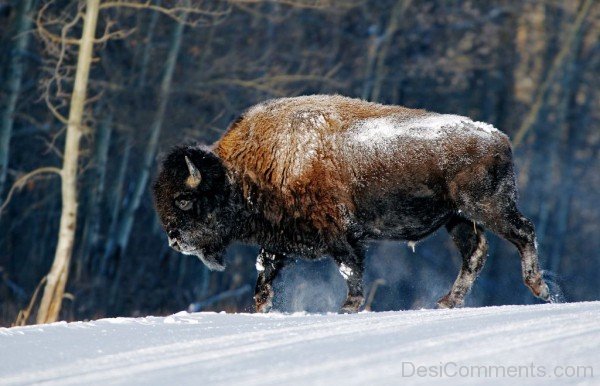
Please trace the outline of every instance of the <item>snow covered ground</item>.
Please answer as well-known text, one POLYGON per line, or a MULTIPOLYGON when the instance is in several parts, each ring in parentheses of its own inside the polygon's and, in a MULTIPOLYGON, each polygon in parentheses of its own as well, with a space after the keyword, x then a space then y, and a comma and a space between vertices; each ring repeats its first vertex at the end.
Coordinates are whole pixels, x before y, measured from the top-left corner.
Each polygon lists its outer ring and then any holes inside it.
POLYGON ((179 385, 242 384, 247 385, 280 384, 429 384, 436 381, 445 385, 490 383, 506 384, 516 378, 522 379, 516 384, 600 384, 600 302, 566 304, 472 308, 449 310, 426 310, 339 315, 335 314, 317 315, 182 313, 166 317, 122 318, 6 329, 0 329, 0 385, 31 384, 87 385, 100 384, 179 385))

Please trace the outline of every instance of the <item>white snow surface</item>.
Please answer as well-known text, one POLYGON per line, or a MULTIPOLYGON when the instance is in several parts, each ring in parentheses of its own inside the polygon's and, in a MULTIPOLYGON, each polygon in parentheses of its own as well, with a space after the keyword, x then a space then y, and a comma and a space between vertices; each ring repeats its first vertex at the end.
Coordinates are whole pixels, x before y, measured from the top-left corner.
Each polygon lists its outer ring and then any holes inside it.
POLYGON ((215 384, 274 385, 307 384, 348 385, 442 384, 447 385, 515 383, 520 385, 537 384, 600 384, 600 302, 581 303, 386 312, 366 312, 350 315, 268 314, 180 313, 166 317, 123 318, 0 329, 0 384, 89 385, 131 384, 140 385, 210 385, 215 384), (485 377, 484 368, 497 375, 485 377), (581 376, 563 376, 568 370, 581 376), (418 366, 429 366, 420 371, 426 376, 418 375, 418 366))

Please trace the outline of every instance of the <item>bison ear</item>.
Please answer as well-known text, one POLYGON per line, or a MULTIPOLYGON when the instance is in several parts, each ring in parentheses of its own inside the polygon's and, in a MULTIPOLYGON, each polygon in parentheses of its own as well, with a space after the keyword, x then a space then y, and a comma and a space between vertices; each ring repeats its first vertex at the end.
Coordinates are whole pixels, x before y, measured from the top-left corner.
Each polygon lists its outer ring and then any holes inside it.
POLYGON ((186 180, 186 185, 191 188, 196 188, 200 183, 202 179, 200 171, 197 168, 187 156, 185 156, 185 159, 190 175, 186 180))

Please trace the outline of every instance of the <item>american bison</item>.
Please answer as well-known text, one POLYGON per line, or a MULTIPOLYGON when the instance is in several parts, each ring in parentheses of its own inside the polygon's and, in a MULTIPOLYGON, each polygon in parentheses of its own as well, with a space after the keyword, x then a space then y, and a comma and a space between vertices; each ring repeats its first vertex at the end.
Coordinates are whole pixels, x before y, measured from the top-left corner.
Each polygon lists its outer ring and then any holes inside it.
POLYGON ((268 312, 274 295, 272 283, 289 256, 316 259, 330 255, 349 286, 347 298, 341 308, 345 312, 356 312, 364 301, 362 281, 365 243, 375 240, 401 240, 413 242, 424 238, 444 225, 462 254, 462 267, 450 291, 437 302, 439 307, 449 308, 460 306, 485 262, 488 247, 483 229, 488 229, 513 243, 520 251, 523 281, 536 297, 549 301, 549 290, 540 272, 533 224, 517 210, 517 195, 510 142, 507 136, 492 126, 463 116, 442 114, 396 106, 378 104, 340 96, 314 95, 270 100, 251 107, 233 122, 221 139, 210 147, 188 146, 177 147, 166 156, 154 185, 155 205, 171 247, 185 254, 197 255, 211 270, 224 270, 224 250, 233 240, 256 244, 262 248, 256 262, 258 277, 254 299, 257 312, 268 312))

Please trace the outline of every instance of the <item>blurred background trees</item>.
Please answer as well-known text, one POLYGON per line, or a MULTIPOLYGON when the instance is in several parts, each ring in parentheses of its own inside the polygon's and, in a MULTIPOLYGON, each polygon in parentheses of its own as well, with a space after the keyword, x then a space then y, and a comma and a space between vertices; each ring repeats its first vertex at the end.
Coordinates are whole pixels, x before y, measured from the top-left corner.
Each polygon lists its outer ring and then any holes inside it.
MULTIPOLYGON (((494 124, 514 139, 522 209, 536 223, 543 264, 556 275, 569 301, 600 299, 600 237, 600 207, 597 203, 600 189, 600 102, 600 8, 594 0, 463 1, 405 0, 159 1, 147 2, 102 0, 82 121, 77 186, 78 213, 69 277, 60 318, 69 320, 121 315, 165 314, 187 309, 251 311, 256 247, 233 245, 228 252, 229 268, 223 273, 209 273, 199 261, 170 250, 155 215, 148 186, 162 152, 181 142, 214 142, 244 108, 268 98, 316 93, 334 93, 467 116, 494 124)), ((83 33, 82 19, 65 27, 86 7, 84 1, 0 0, 0 283, 0 324, 9 326, 27 306, 52 265, 61 215, 61 181, 51 174, 37 174, 25 180, 26 174, 41 167, 63 167, 66 124, 78 53, 71 43, 83 33)), ((373 243, 368 252, 366 288, 378 287, 372 295, 372 311, 429 307, 449 288, 458 270, 459 258, 444 230, 411 249, 400 243, 373 243)), ((299 261, 286 269, 276 284, 280 292, 274 303, 282 311, 334 311, 344 296, 344 283, 331 262, 325 260, 313 263, 299 261)), ((536 302, 521 283, 517 251, 504 241, 490 235, 490 258, 466 305, 520 304, 536 302)))

